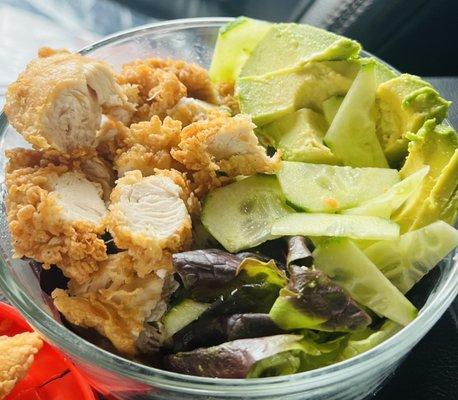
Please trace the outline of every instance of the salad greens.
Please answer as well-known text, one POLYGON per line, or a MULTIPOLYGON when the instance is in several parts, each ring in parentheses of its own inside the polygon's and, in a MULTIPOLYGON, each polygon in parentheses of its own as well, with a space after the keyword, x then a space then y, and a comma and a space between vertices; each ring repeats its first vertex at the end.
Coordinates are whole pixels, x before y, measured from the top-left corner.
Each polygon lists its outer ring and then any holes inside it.
POLYGON ((458 135, 451 127, 441 124, 450 105, 430 85, 417 77, 396 72, 379 60, 359 57, 361 47, 357 42, 307 25, 269 23, 242 17, 221 28, 210 68, 210 78, 217 84, 233 85, 241 112, 251 116, 260 140, 269 152, 277 151, 281 158, 276 174, 239 177, 231 184, 212 190, 204 199, 200 221, 193 222, 194 236, 193 250, 172 255, 180 288, 173 295, 168 309, 156 331, 162 331, 165 338, 165 365, 170 370, 200 376, 224 378, 252 378, 285 375, 318 368, 356 356, 382 343, 416 318, 418 310, 404 295, 458 245, 458 231, 452 227, 458 215, 458 135))

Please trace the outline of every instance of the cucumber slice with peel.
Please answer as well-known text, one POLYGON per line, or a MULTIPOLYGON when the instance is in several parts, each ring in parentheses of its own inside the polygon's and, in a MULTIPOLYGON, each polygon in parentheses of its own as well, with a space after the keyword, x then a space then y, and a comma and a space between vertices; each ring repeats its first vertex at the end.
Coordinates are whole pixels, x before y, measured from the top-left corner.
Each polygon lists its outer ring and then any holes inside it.
POLYGON ((375 117, 375 101, 376 87, 375 64, 369 61, 361 65, 361 69, 339 108, 324 138, 324 142, 330 147, 333 153, 347 165, 355 167, 388 167, 387 161, 383 152, 382 147, 376 134, 375 117))
POLYGON ((356 206, 367 200, 380 196, 395 184, 399 182, 399 172, 393 169, 381 168, 356 168, 297 162, 282 162, 281 168, 277 175, 283 191, 288 201, 295 206, 310 212, 336 212, 343 209, 356 206))
POLYGON ((263 37, 271 27, 270 23, 244 17, 240 17, 225 25, 220 29, 215 47, 211 65, 209 71, 210 77, 215 83, 226 82, 233 82, 239 74, 241 69, 257 44, 263 37))
POLYGON ((183 299, 181 302, 171 308, 166 314, 163 319, 164 329, 166 338, 170 338, 177 332, 192 322, 198 319, 203 312, 209 308, 211 304, 197 302, 191 299, 183 299))
POLYGON ((390 218, 391 214, 399 208, 419 187, 421 183, 430 170, 428 165, 393 186, 385 193, 380 196, 367 201, 356 207, 341 211, 343 214, 360 215, 368 215, 386 218, 390 218))
POLYGON ((258 245, 276 237, 270 233, 272 224, 275 220, 294 211, 286 203, 279 184, 275 176, 263 175, 256 175, 217 189, 211 192, 205 199, 201 216, 202 223, 214 238, 225 247, 225 249, 232 253, 258 245))
POLYGON ((453 227, 442 221, 437 221, 427 226, 401 235, 399 240, 393 241, 381 241, 373 244, 363 250, 366 255, 398 289, 403 293, 407 292, 425 275, 433 268, 458 245, 458 231, 453 227))
POLYGON ((395 223, 389 220, 383 218, 368 216, 347 215, 333 214, 324 214, 294 213, 279 219, 273 223, 271 233, 280 236, 304 236, 319 237, 323 236, 340 237, 347 237, 356 239, 375 240, 387 240, 399 238, 399 226, 395 223))
POLYGON ((410 323, 417 315, 418 311, 409 301, 383 274, 372 262, 349 238, 333 238, 325 241, 318 246, 313 253, 316 267, 325 273, 336 283, 346 289, 353 299, 377 313, 404 326, 410 323))

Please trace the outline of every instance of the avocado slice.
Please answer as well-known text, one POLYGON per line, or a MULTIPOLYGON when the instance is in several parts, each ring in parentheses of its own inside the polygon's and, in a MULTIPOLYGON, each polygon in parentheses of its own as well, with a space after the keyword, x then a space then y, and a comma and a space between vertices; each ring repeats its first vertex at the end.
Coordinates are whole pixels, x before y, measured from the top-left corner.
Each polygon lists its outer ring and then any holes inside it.
POLYGON ((376 81, 375 72, 375 63, 369 60, 361 65, 361 69, 344 99, 335 116, 324 138, 324 142, 329 146, 334 154, 343 161, 343 164, 354 167, 378 167, 387 168, 388 165, 379 141, 376 135, 375 128, 374 108, 375 104, 376 81))
POLYGON ((316 61, 337 60, 346 60, 352 58, 357 58, 361 49, 360 44, 355 41, 309 25, 289 23, 273 24, 265 35, 255 48, 241 70, 241 76, 250 76, 263 75, 267 73, 287 68, 296 66, 312 60, 316 61))
POLYGON ((215 83, 226 82, 233 82, 239 74, 242 67, 250 55, 254 48, 267 32, 272 24, 266 22, 244 17, 240 17, 220 28, 209 72, 211 78, 215 83))
POLYGON ((377 111, 377 134, 390 165, 397 166, 407 153, 408 140, 406 136, 409 132, 416 133, 426 120, 434 118, 438 124, 446 117, 448 109, 451 103, 443 99, 431 85, 418 77, 406 73, 378 85, 376 97, 377 111))
POLYGON ((324 145, 322 140, 327 128, 327 123, 322 115, 309 109, 303 108, 285 116, 263 127, 262 131, 270 140, 274 147, 283 151, 283 159, 290 161, 299 161, 311 163, 338 164, 338 159, 334 156, 329 148, 324 145))
POLYGON ((300 108, 310 108, 316 111, 321 111, 323 101, 332 96, 343 95, 348 91, 359 68, 359 63, 354 61, 331 61, 329 62, 311 62, 301 66, 283 69, 263 75, 244 77, 237 79, 235 92, 240 104, 241 111, 251 115, 254 123, 261 126, 271 122, 300 108))
POLYGON ((416 193, 394 214, 393 218, 401 227, 402 232, 420 228, 439 219, 452 224, 456 221, 458 201, 457 189, 458 185, 458 133, 452 128, 445 125, 436 125, 435 120, 427 120, 417 134, 408 134, 407 138, 411 141, 408 146, 409 154, 403 167, 400 172, 402 177, 409 176, 426 165, 430 165, 430 170, 416 193))

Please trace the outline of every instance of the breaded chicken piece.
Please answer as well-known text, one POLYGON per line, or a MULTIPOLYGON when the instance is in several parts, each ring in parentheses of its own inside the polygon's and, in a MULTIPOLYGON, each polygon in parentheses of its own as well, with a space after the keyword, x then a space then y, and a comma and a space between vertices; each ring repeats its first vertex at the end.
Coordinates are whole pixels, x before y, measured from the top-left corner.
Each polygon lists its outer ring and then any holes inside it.
POLYGON ((95 151, 85 152, 78 157, 74 153, 72 157, 65 153, 61 153, 55 150, 48 150, 44 151, 21 148, 16 148, 4 152, 9 160, 6 167, 6 172, 9 173, 22 168, 45 167, 50 164, 67 166, 69 170, 79 170, 92 182, 98 183, 102 186, 104 200, 108 201, 115 182, 115 174, 110 163, 98 156, 95 151))
POLYGON ((240 113, 240 107, 239 103, 234 94, 234 83, 229 83, 221 82, 217 87, 219 95, 219 103, 224 106, 228 107, 231 111, 233 116, 240 113))
POLYGON ((111 202, 106 220, 107 227, 112 236, 117 247, 121 249, 126 249, 129 254, 137 260, 144 260, 136 266, 138 275, 142 277, 154 270, 167 268, 170 264, 170 253, 179 251, 188 246, 191 240, 191 219, 187 209, 184 190, 170 177, 162 175, 143 177, 141 172, 137 170, 128 172, 123 177, 119 179, 111 195, 111 202))
POLYGON ((96 149, 98 154, 106 160, 113 162, 116 157, 118 149, 123 147, 124 139, 129 136, 130 132, 129 128, 125 126, 122 122, 114 118, 103 115, 101 126, 96 136, 96 149))
POLYGON ((121 252, 110 256, 105 262, 100 263, 98 271, 82 284, 70 280, 68 292, 57 288, 52 294, 55 305, 68 321, 78 326, 95 329, 110 340, 120 353, 132 356, 136 353, 135 343, 144 328, 144 324, 150 317, 159 319, 165 310, 163 305, 170 293, 163 293, 164 283, 173 278, 164 268, 139 277, 136 272, 136 261, 126 252, 121 252))
POLYGON ((5 336, 0 336, 0 400, 6 397, 20 380, 25 377, 34 360, 34 356, 38 353, 44 343, 37 332, 25 332, 11 337, 5 336))
POLYGON ((170 152, 173 147, 177 146, 180 140, 181 123, 170 118, 166 117, 162 123, 158 116, 153 116, 150 120, 137 123, 131 125, 128 133, 126 133, 118 146, 116 157, 114 161, 114 166, 117 171, 119 176, 123 176, 126 172, 134 170, 140 170, 144 176, 153 175, 156 168, 163 169, 178 168, 178 163, 171 157, 170 152))
POLYGON ((166 112, 172 118, 181 122, 184 127, 194 122, 207 119, 210 113, 214 113, 219 110, 223 114, 230 115, 230 109, 226 107, 219 107, 209 103, 194 98, 184 97, 171 109, 166 112))
POLYGON ((181 139, 178 147, 172 150, 172 157, 181 163, 190 171, 195 171, 192 176, 195 184, 196 195, 201 198, 212 189, 230 181, 230 179, 240 175, 252 175, 258 173, 273 173, 278 169, 281 155, 278 153, 270 158, 263 147, 259 145, 258 139, 253 130, 255 126, 251 121, 250 116, 241 114, 232 117, 225 115, 218 114, 206 120, 193 123, 183 129, 181 133, 181 139))
MULTIPOLYGON (((137 71, 154 70, 162 70, 174 74, 182 84, 186 87, 188 96, 194 98, 199 99, 214 104, 218 104, 218 93, 209 76, 208 71, 198 65, 180 60, 149 58, 150 59, 138 60, 125 65, 123 69, 122 75, 126 75, 126 71, 139 70, 137 71)), ((129 81, 131 83, 142 83, 129 81)))
MULTIPOLYGON (((67 277, 72 278, 79 282, 84 282, 90 274, 97 269, 97 263, 107 258, 106 247, 103 241, 98 235, 104 231, 103 219, 108 211, 102 198, 103 193, 101 184, 89 181, 81 171, 70 169, 68 165, 57 165, 50 163, 45 166, 26 167, 13 170, 8 166, 9 172, 6 177, 7 192, 6 203, 9 226, 15 257, 19 258, 25 256, 43 263, 43 268, 48 268, 53 264, 57 265, 67 277)), ((19 161, 15 159, 16 166, 19 161)))
POLYGON ((158 115, 162 120, 167 114, 167 110, 175 106, 180 99, 186 96, 187 92, 186 88, 180 81, 173 72, 166 71, 159 68, 154 68, 144 63, 130 63, 123 66, 121 75, 118 77, 118 81, 124 84, 135 85, 138 89, 138 107, 134 117, 134 121, 141 121, 148 120, 153 116, 158 115))
MULTIPOLYGON (((141 99, 138 86, 127 83, 128 84, 121 84, 119 85, 127 100, 122 102, 124 103, 120 105, 108 106, 110 107, 105 106, 103 109, 105 115, 118 121, 122 122, 125 126, 129 126, 132 121, 132 119, 136 112, 139 104, 141 103, 141 99)), ((116 77, 117 82, 124 80, 116 77)))
POLYGON ((39 149, 53 148, 63 152, 68 152, 82 148, 90 148, 94 146, 96 133, 100 125, 101 114, 104 107, 109 107, 121 106, 127 102, 127 98, 119 85, 115 82, 113 71, 106 63, 76 54, 65 52, 54 52, 47 50, 41 52, 41 57, 29 63, 24 71, 19 76, 16 82, 12 83, 8 88, 6 96, 5 111, 9 121, 24 138, 39 149))

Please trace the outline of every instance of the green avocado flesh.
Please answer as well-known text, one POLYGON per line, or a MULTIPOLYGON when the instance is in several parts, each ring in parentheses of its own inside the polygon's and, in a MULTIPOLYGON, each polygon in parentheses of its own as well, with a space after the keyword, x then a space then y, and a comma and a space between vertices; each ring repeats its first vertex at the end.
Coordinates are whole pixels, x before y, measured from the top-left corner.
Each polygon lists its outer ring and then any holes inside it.
POLYGON ((279 70, 262 75, 237 78, 235 91, 242 112, 251 115, 254 123, 260 126, 264 125, 301 108, 309 108, 321 113, 323 101, 334 95, 346 95, 359 68, 359 63, 343 61, 330 61, 328 62, 309 62, 304 65, 279 70))
POLYGON ((422 228, 403 234, 397 241, 381 241, 373 244, 364 249, 365 254, 402 293, 406 293, 426 274, 433 268, 458 245, 458 231, 448 224, 442 221, 437 221, 422 228))
POLYGON ((277 175, 284 194, 289 202, 295 206, 309 212, 336 212, 340 210, 356 206, 368 200, 381 195, 394 185, 399 182, 399 173, 396 169, 378 168, 357 168, 283 161, 277 175))
POLYGON ((400 172, 403 177, 409 176, 425 166, 429 166, 429 171, 419 188, 393 216, 394 220, 400 224, 402 232, 417 229, 439 219, 452 224, 456 221, 458 202, 457 190, 458 186, 458 134, 450 127, 443 125, 436 125, 434 120, 428 120, 417 134, 409 134, 409 152, 404 165, 400 172))
POLYGON ((313 163, 338 164, 338 160, 332 153, 330 149, 323 144, 322 139, 327 128, 327 124, 323 116, 309 109, 304 108, 280 118, 262 128, 262 133, 269 138, 274 147, 283 151, 283 160, 298 161, 313 163))
POLYGON ((384 150, 385 154, 391 165, 397 166, 406 155, 408 142, 406 135, 417 132, 427 119, 435 118, 438 124, 447 116, 447 111, 451 103, 443 99, 439 94, 430 84, 415 76, 407 74, 403 74, 378 85, 376 99, 377 107, 377 134, 384 150))
POLYGON ((242 67, 251 54, 254 48, 259 42, 271 27, 270 23, 244 17, 240 17, 220 29, 216 43, 211 65, 209 71, 210 77, 215 83, 226 82, 233 82, 239 74, 242 67))
POLYGON ((294 213, 281 218, 275 221, 272 226, 271 233, 277 236, 309 236, 313 237, 332 236, 339 236, 357 239, 374 240, 384 240, 395 239, 399 237, 399 226, 395 223, 384 218, 368 216, 349 215, 308 213, 294 213))
POLYGON ((270 72, 296 66, 312 60, 317 61, 340 60, 344 60, 357 57, 360 51, 361 47, 357 42, 309 25, 301 24, 273 24, 253 51, 251 56, 244 65, 241 72, 241 76, 246 76, 263 75, 270 72))
POLYGON ((277 219, 293 211, 286 204, 279 184, 275 176, 256 175, 212 191, 205 199, 201 216, 202 223, 211 235, 230 252, 234 252, 255 246, 267 240, 275 238, 270 232, 272 223, 277 219))
POLYGON ((417 315, 417 310, 405 297, 383 274, 362 251, 350 240, 346 238, 331 238, 321 243, 313 252, 316 268, 324 272, 336 283, 348 291, 354 300, 377 313, 404 326, 411 322, 417 315))
POLYGON ((361 69, 339 108, 324 138, 324 142, 330 147, 333 153, 347 165, 355 167, 388 167, 388 165, 375 131, 375 117, 374 113, 376 84, 375 73, 375 63, 369 62, 361 65, 361 69))

